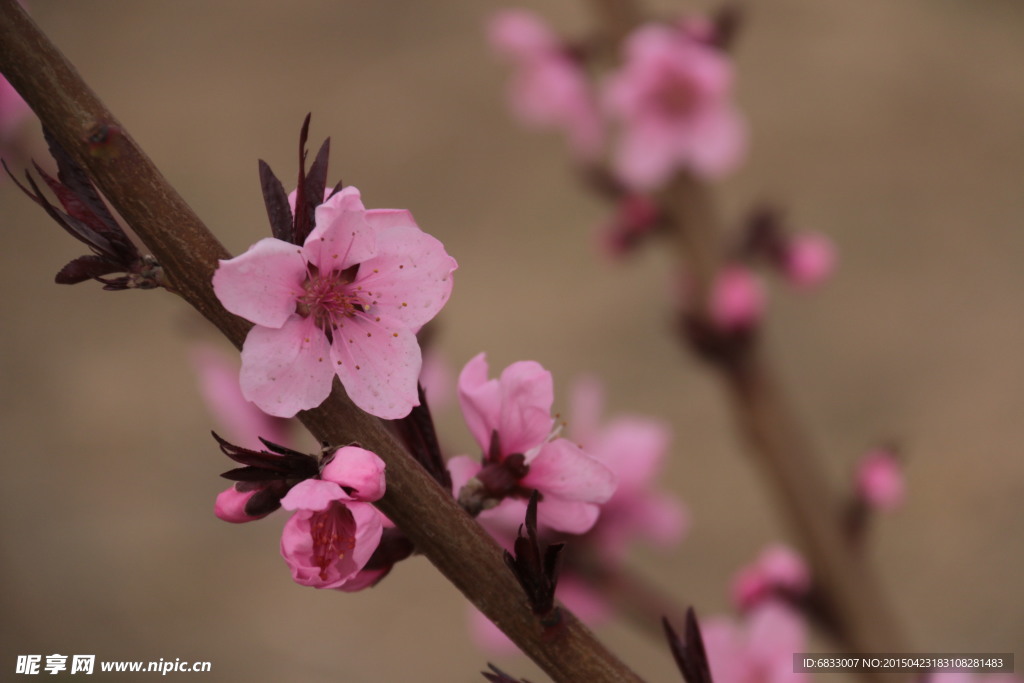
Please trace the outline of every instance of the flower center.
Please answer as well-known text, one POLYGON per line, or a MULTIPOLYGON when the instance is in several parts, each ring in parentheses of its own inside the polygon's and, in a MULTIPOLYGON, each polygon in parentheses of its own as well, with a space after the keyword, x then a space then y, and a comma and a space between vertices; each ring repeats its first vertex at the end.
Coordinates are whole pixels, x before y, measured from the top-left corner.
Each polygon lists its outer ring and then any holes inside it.
POLYGON ((354 528, 349 511, 336 503, 332 503, 328 509, 314 513, 310 519, 310 528, 312 543, 313 564, 320 568, 319 576, 321 580, 328 581, 328 568, 345 558, 355 545, 354 528))
POLYGON ((303 286, 303 292, 297 299, 297 312, 304 317, 312 316, 318 326, 331 336, 331 331, 335 329, 347 318, 353 318, 359 312, 365 312, 367 306, 362 296, 363 292, 358 287, 354 290, 350 286, 355 277, 358 265, 343 271, 331 271, 325 274, 318 273, 311 265, 310 272, 303 286))
POLYGON ((698 95, 696 85, 691 78, 679 73, 665 73, 664 78, 664 83, 654 94, 654 105, 662 114, 669 118, 678 118, 683 117, 692 112, 698 102, 698 95))

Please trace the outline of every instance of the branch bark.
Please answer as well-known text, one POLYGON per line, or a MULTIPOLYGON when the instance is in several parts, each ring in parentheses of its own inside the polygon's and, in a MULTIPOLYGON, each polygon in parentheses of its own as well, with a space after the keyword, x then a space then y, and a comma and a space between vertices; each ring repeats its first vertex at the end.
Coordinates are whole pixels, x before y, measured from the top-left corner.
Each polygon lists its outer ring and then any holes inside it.
MULTIPOLYGON (((95 182, 163 267, 173 289, 240 348, 250 324, 226 312, 215 297, 210 280, 219 260, 230 255, 171 186, 127 132, 15 0, 0 0, 0 69, 62 146, 89 171, 95 182)), ((566 609, 562 625, 546 631, 536 620, 518 583, 503 562, 499 547, 404 450, 381 421, 355 408, 336 381, 334 393, 322 406, 299 417, 318 440, 333 444, 357 442, 378 454, 387 463, 387 493, 379 503, 380 509, 405 532, 418 548, 451 582, 556 681, 640 681, 638 677, 617 659, 566 609)))

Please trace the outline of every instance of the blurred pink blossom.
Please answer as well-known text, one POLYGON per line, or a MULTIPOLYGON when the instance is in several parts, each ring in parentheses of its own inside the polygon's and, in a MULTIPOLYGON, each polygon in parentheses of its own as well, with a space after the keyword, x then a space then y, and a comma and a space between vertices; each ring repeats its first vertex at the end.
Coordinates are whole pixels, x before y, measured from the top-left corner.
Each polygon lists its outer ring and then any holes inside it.
POLYGON ((6 146, 13 138, 18 129, 31 113, 31 109, 5 77, 0 76, 0 155, 4 152, 6 146))
POLYGON ((271 237, 260 240, 241 256, 222 261, 212 280, 216 294, 227 310, 255 323, 242 348, 241 391, 246 398, 271 415, 286 417, 319 405, 329 395, 334 377, 338 377, 356 406, 385 420, 403 417, 418 403, 416 384, 421 370, 421 353, 414 333, 440 311, 450 296, 455 263, 439 241, 421 231, 407 210, 365 210, 357 189, 348 186, 316 208, 316 226, 301 247, 271 237))
POLYGON ((372 585, 376 575, 359 575, 378 546, 383 532, 383 516, 370 503, 382 497, 385 491, 384 464, 375 454, 355 446, 348 446, 338 450, 323 468, 320 479, 307 479, 295 485, 281 501, 281 507, 296 512, 286 524, 282 533, 281 552, 297 583, 318 588, 358 589, 372 585))
POLYGON ((602 506, 601 515, 587 537, 589 544, 606 562, 616 564, 622 561, 631 543, 636 540, 643 540, 660 547, 668 547, 680 541, 689 524, 687 511, 678 498, 654 490, 672 437, 669 426, 658 420, 636 416, 619 416, 602 425, 599 420, 605 398, 603 390, 596 378, 579 379, 573 386, 569 424, 571 438, 615 474, 619 483, 612 497, 602 506))
POLYGON ((268 415, 243 398, 239 384, 239 366, 213 345, 202 345, 192 349, 191 360, 198 376, 200 393, 208 410, 230 441, 246 447, 259 449, 263 446, 258 437, 286 446, 290 445, 289 424, 287 420, 268 415))
POLYGON ((781 266, 784 274, 791 284, 799 288, 808 289, 819 285, 828 279, 835 270, 837 257, 834 245, 828 238, 819 233, 805 233, 791 238, 783 253, 781 266))
POLYGON ((811 580, 810 571, 805 561, 796 551, 782 544, 775 544, 766 548, 752 564, 740 570, 734 578, 732 584, 733 601, 741 611, 747 611, 769 599, 780 594, 797 596, 805 594, 810 588, 811 580))
POLYGON ((489 22, 488 35, 492 48, 513 65, 515 70, 508 90, 511 108, 524 123, 563 130, 568 137, 571 150, 581 158, 589 160, 597 156, 602 146, 602 123, 587 77, 578 61, 573 59, 554 32, 534 13, 523 9, 509 9, 496 13, 489 22))
POLYGON ((769 601, 761 604, 747 614, 739 624, 725 618, 709 619, 702 621, 701 629, 713 679, 717 683, 787 683, 810 680, 807 674, 793 672, 793 653, 807 651, 806 625, 795 612, 777 601, 769 601))
POLYGON ((857 493, 870 507, 884 511, 891 511, 902 505, 905 499, 905 482, 903 470, 894 453, 885 448, 877 448, 867 453, 859 463, 856 476, 857 493))
POLYGON ((610 77, 606 85, 605 102, 609 112, 622 122, 623 130, 613 159, 616 170, 623 181, 637 190, 652 190, 661 187, 676 171, 685 169, 705 178, 718 178, 732 171, 739 165, 746 148, 746 130, 731 101, 732 67, 726 55, 675 27, 650 24, 636 29, 625 42, 625 65, 610 77))
MULTIPOLYGON (((557 599, 578 618, 585 624, 592 625, 609 621, 612 616, 611 606, 601 598, 599 594, 581 581, 570 575, 564 575, 559 578, 556 594, 557 599)), ((497 655, 510 655, 518 651, 518 647, 492 622, 472 604, 468 604, 470 635, 472 640, 482 651, 497 655)))
POLYGON ((487 379, 488 367, 485 354, 481 353, 471 360, 460 374, 458 385, 459 400, 467 425, 484 455, 483 465, 466 456, 453 457, 448 463, 455 482, 466 482, 457 488, 460 503, 491 508, 500 504, 519 518, 513 523, 522 524, 526 496, 535 488, 542 496, 538 508, 538 524, 569 533, 583 533, 592 527, 598 516, 601 504, 609 500, 615 489, 615 478, 611 471, 581 448, 553 432, 554 422, 550 412, 553 401, 553 381, 550 373, 534 361, 519 361, 505 369, 499 379, 487 379))
POLYGON ((747 330, 756 326, 762 318, 765 306, 765 294, 760 282, 750 269, 743 265, 733 264, 725 267, 718 274, 712 286, 709 305, 712 322, 722 331, 731 332, 747 330))

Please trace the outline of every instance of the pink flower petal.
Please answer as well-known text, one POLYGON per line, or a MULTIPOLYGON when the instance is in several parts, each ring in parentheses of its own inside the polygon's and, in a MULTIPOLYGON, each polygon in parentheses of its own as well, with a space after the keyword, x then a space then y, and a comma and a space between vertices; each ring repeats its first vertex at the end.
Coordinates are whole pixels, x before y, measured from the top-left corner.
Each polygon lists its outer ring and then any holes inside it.
POLYGON ((583 534, 592 529, 601 512, 599 505, 583 502, 562 500, 555 498, 549 498, 538 503, 538 522, 540 526, 571 534, 583 534))
POLYGON ((329 396, 334 375, 331 366, 330 347, 323 333, 315 325, 312 319, 293 316, 279 330, 257 326, 251 329, 243 346, 240 383, 243 396, 268 414, 280 417, 292 417, 300 411, 318 406, 329 396))
POLYGON ((250 448, 263 449, 259 436, 278 444, 286 445, 289 441, 288 422, 266 414, 244 398, 239 385, 239 369, 237 363, 229 360, 223 353, 211 346, 197 346, 190 355, 198 376, 200 389, 204 402, 218 424, 225 429, 231 442, 250 448))
POLYGON ((604 503, 612 497, 616 487, 616 477, 609 469, 576 445, 565 439, 557 439, 543 445, 535 457, 528 461, 529 472, 521 481, 522 486, 542 491, 546 496, 552 495, 565 500, 604 503))
POLYGON ((469 456, 463 455, 459 455, 448 459, 446 466, 452 478, 452 493, 457 499, 460 489, 471 479, 477 475, 482 468, 480 463, 469 456))
POLYGON ((506 57, 518 59, 533 59, 536 55, 558 51, 558 39, 550 28, 533 12, 522 9, 507 9, 495 13, 488 22, 487 31, 488 40, 492 48, 506 57))
POLYGON ((457 266, 455 260, 446 253, 441 242, 417 228, 409 213, 401 211, 376 213, 368 212, 367 218, 373 226, 391 226, 376 231, 377 254, 362 263, 353 286, 361 286, 374 303, 368 313, 416 330, 435 316, 447 302, 452 292, 452 274, 457 266))
POLYGON ((271 328, 281 328, 296 309, 296 297, 302 290, 302 284, 306 275, 306 264, 299 247, 273 238, 263 238, 240 256, 227 260, 221 260, 213 278, 213 287, 216 295, 227 310, 258 325, 271 328))
POLYGON ((322 479, 354 490, 351 494, 352 499, 362 501, 375 501, 382 497, 385 491, 385 463, 375 454, 357 446, 347 446, 336 451, 331 459, 321 472, 322 479))
POLYGON ((719 179, 735 171, 742 161, 747 147, 747 131, 743 120, 735 109, 722 105, 709 112, 694 123, 693 141, 689 147, 688 161, 691 168, 697 175, 709 179, 719 179))
POLYGON ((341 380, 351 400, 361 409, 382 419, 398 419, 408 415, 414 405, 418 405, 417 383, 422 363, 419 346, 415 334, 407 328, 390 328, 365 318, 356 318, 335 332, 334 342, 330 347, 330 362, 333 370, 341 380))
POLYGON ((326 510, 334 501, 350 499, 337 483, 316 479, 307 479, 300 482, 290 489, 288 493, 281 499, 281 507, 288 511, 302 510, 319 511, 326 510))
POLYGON ((366 210, 348 210, 331 204, 341 193, 319 207, 316 213, 317 225, 307 238, 303 247, 303 257, 317 267, 322 274, 344 270, 356 264, 364 262, 375 254, 377 249, 376 235, 365 219, 366 210))
POLYGON ((553 425, 550 411, 553 400, 553 383, 550 373, 536 362, 524 361, 514 363, 504 370, 499 380, 487 380, 488 367, 485 354, 481 353, 468 362, 459 377, 459 399, 467 425, 483 451, 488 452, 492 430, 497 430, 500 437, 502 454, 525 453, 539 444, 547 437, 553 425))

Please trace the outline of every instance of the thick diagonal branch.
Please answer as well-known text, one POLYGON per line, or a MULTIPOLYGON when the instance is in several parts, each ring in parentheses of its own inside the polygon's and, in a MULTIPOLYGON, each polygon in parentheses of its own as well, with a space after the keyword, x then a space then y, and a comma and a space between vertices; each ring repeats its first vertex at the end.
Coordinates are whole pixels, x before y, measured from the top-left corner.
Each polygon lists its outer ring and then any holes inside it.
MULTIPOLYGON (((89 171, 96 183, 164 268, 173 288, 225 334, 237 347, 242 345, 249 325, 225 311, 215 297, 210 280, 219 260, 229 255, 71 66, 14 0, 0 0, 0 70, 22 95, 60 144, 89 171)), ((545 631, 532 613, 518 583, 505 566, 498 546, 405 451, 381 422, 354 407, 338 385, 327 403, 300 416, 317 439, 334 444, 357 442, 374 451, 387 463, 388 492, 378 506, 395 522, 438 569, 554 679, 562 681, 639 681, 635 674, 613 656, 568 611, 558 632, 545 631)))

